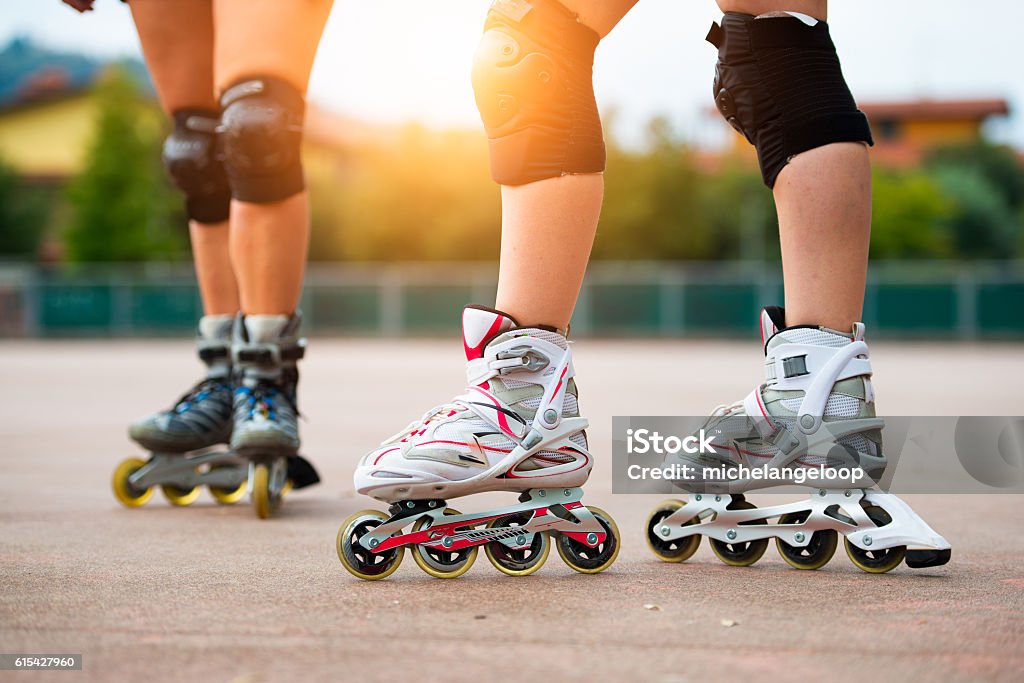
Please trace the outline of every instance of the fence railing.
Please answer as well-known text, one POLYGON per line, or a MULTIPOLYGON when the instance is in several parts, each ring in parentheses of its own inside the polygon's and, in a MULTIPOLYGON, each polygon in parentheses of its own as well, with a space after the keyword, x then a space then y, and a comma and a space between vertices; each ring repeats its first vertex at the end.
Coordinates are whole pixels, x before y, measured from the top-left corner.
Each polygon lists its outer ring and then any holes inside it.
MULTIPOLYGON (((757 312, 761 305, 782 302, 782 276, 777 264, 754 262, 698 263, 650 262, 597 262, 589 270, 572 325, 574 336, 743 336, 755 329, 757 312)), ((201 309, 192 268, 186 264, 94 265, 50 269, 14 264, 0 267, 0 337, 120 336, 190 335, 201 309)), ((307 331, 312 334, 387 336, 450 334, 465 302, 493 303, 497 266, 490 263, 392 263, 384 264, 315 264, 310 267, 302 299, 307 331)), ((873 336, 954 339, 1024 339, 1024 262, 884 262, 871 267, 863 317, 873 336)))

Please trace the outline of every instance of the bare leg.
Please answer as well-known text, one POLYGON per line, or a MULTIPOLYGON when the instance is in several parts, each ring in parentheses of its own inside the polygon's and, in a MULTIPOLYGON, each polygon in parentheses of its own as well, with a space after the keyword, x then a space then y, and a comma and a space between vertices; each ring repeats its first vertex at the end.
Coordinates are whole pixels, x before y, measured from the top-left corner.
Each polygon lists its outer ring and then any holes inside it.
MULTIPOLYGON (((525 325, 546 324, 566 330, 575 305, 589 258, 600 213, 604 184, 602 174, 582 174, 544 180, 525 185, 502 187, 502 222, 501 259, 496 307, 525 325)), ((581 22, 604 37, 633 6, 637 0, 609 0, 599 3, 588 0, 562 0, 562 4, 577 14, 581 22)))
POLYGON ((786 315, 786 325, 815 324, 841 331, 849 331, 854 322, 861 320, 867 268, 871 217, 871 177, 867 147, 859 143, 839 143, 825 146, 797 155, 779 175, 773 192, 779 219, 781 248, 783 261, 786 315))
MULTIPOLYGON (((774 188, 774 197, 778 213, 785 288, 786 325, 813 324, 845 331, 861 318, 865 286, 871 216, 871 176, 867 147, 859 143, 835 143, 811 150, 795 156, 779 175, 774 188)), ((827 12, 826 0, 718 0, 722 11, 742 12, 757 16, 778 11, 796 11, 824 20, 827 12)))
MULTIPOLYGON (((183 108, 217 109, 213 80, 213 18, 210 0, 177 0, 171 8, 162 0, 132 0, 130 6, 150 72, 163 108, 168 114, 183 108)), ((228 253, 229 225, 227 221, 212 224, 190 221, 189 227, 194 261, 205 315, 234 315, 239 309, 238 292, 228 253)))
MULTIPOLYGON (((265 75, 284 79, 300 90, 305 91, 317 46, 333 0, 284 1, 280 0, 214 0, 214 19, 216 34, 215 82, 218 93, 244 78, 265 75)), ((303 192, 278 202, 262 204, 232 201, 230 252, 239 284, 242 311, 251 314, 289 314, 295 311, 301 291, 309 239, 309 219, 308 196, 303 192)))

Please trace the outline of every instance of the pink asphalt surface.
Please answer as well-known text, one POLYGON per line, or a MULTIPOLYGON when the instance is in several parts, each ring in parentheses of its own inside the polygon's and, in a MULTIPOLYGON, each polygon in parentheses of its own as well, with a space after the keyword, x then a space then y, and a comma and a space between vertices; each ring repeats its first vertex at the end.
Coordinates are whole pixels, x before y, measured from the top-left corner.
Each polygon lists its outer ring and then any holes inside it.
MULTIPOLYGON (((344 572, 332 547, 339 522, 358 508, 382 506, 353 493, 350 473, 359 456, 428 408, 459 392, 462 370, 458 343, 316 339, 303 366, 304 452, 322 471, 322 485, 290 496, 276 519, 260 522, 247 504, 218 507, 206 493, 190 508, 172 508, 157 495, 142 509, 121 508, 109 490, 110 473, 123 457, 142 454, 124 435, 127 421, 169 403, 196 378, 198 369, 187 341, 3 342, 0 353, 0 652, 83 653, 83 672, 0 672, 0 681, 490 681, 494 680, 631 681, 1019 681, 1024 671, 1024 541, 1021 496, 906 496, 919 514, 954 544, 953 561, 944 567, 874 576, 861 573, 841 552, 819 572, 798 572, 784 564, 772 547, 752 569, 723 566, 705 545, 681 566, 658 563, 645 547, 642 528, 647 512, 663 497, 611 495, 611 415, 700 414, 748 392, 761 372, 756 343, 582 341, 575 347, 582 406, 591 423, 591 445, 599 459, 583 499, 612 513, 624 537, 616 565, 599 576, 576 575, 554 554, 536 575, 518 580, 500 575, 481 555, 469 573, 453 582, 431 579, 408 558, 395 575, 383 582, 363 583, 344 572)), ((878 343, 872 347, 877 390, 883 410, 894 415, 1023 414, 1024 346, 968 346, 878 343)), ((452 501, 464 512, 512 503, 513 494, 489 494, 452 501)))

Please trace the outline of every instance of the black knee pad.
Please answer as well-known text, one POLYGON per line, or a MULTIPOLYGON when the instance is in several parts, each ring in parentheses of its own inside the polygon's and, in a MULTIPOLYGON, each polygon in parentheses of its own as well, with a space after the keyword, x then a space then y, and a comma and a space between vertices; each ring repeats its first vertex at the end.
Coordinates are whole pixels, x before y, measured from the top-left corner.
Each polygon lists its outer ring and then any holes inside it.
POLYGON ((222 112, 220 132, 225 165, 233 197, 243 202, 268 203, 283 200, 300 192, 305 188, 300 152, 305 104, 303 94, 285 80, 269 77, 255 77, 240 82, 227 89, 221 97, 222 112))
POLYGON ((190 219, 205 223, 217 223, 228 219, 231 194, 224 168, 219 156, 216 131, 220 121, 220 112, 200 109, 185 109, 173 112, 174 129, 163 145, 163 161, 170 176, 186 197, 186 210, 190 219))
POLYGON ((504 185, 520 185, 567 174, 594 173, 604 171, 605 151, 600 119, 592 84, 593 54, 600 39, 597 33, 577 21, 576 16, 555 0, 495 0, 488 13, 481 42, 474 61, 472 79, 477 103, 489 140, 491 173, 495 181, 504 185))
POLYGON ((789 16, 755 19, 751 14, 725 13, 721 26, 714 24, 706 39, 720 49, 713 90, 717 108, 727 121, 756 147, 762 175, 766 185, 772 188, 779 173, 795 154, 836 142, 862 142, 873 144, 867 117, 859 111, 842 74, 836 51, 825 22, 809 26, 796 17, 789 16))

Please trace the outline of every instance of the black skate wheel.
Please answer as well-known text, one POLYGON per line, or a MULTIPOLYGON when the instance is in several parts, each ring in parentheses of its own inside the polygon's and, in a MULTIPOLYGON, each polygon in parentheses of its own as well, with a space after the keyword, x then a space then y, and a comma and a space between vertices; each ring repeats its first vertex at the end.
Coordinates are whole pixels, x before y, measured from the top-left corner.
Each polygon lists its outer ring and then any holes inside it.
MULTIPOLYGON (((875 574, 885 573, 897 567, 905 558, 907 551, 906 546, 897 546, 884 549, 872 550, 865 550, 844 539, 845 548, 848 555, 853 564, 863 571, 875 574)), ((865 511, 870 519, 877 527, 882 527, 892 522, 891 516, 882 508, 878 506, 867 506, 865 511)))
POLYGON ((147 464, 144 460, 137 458, 128 458, 119 464, 112 477, 112 488, 117 500, 127 507, 140 507, 146 503, 152 495, 153 491, 152 487, 143 489, 139 489, 132 485, 129 480, 130 476, 147 464))
MULTIPOLYGON (((697 550, 701 541, 701 536, 697 534, 673 540, 668 540, 658 532, 662 521, 684 506, 686 502, 678 500, 668 500, 661 503, 652 511, 648 517, 646 525, 646 537, 647 545, 657 558, 664 562, 679 563, 689 559, 697 550)), ((699 520, 695 518, 686 523, 686 526, 698 524, 699 520)))
POLYGON ((366 509, 355 513, 347 518, 340 527, 336 540, 336 548, 339 559, 346 570, 358 578, 366 580, 378 580, 388 577, 397 570, 403 558, 403 548, 399 547, 377 553, 368 550, 359 545, 359 540, 369 531, 379 526, 390 517, 376 510, 366 509))
POLYGON ((556 544, 560 556, 565 563, 575 571, 586 574, 595 574, 608 568, 618 556, 621 538, 617 526, 611 516, 599 508, 592 506, 586 506, 604 529, 606 534, 604 542, 595 547, 590 547, 562 534, 558 534, 556 544))
MULTIPOLYGON (((478 546, 471 546, 453 551, 447 551, 439 548, 416 545, 410 549, 414 560, 423 571, 436 578, 447 579, 456 578, 467 572, 475 561, 478 553, 478 546)), ((413 531, 420 531, 430 526, 431 520, 427 517, 422 517, 413 525, 413 531)), ((461 514, 456 509, 446 508, 443 514, 447 516, 461 514)))
MULTIPOLYGON (((762 557, 768 546, 768 538, 744 542, 735 542, 720 541, 716 539, 710 539, 712 550, 721 561, 731 566, 743 567, 753 565, 762 557)), ((757 510, 756 506, 743 499, 733 499, 728 508, 732 510, 757 510)), ((754 525, 764 525, 768 522, 763 518, 744 523, 743 526, 754 525)))
MULTIPOLYGON (((550 552, 551 544, 547 533, 541 532, 534 532, 534 537, 529 547, 521 549, 512 549, 497 541, 491 541, 484 546, 485 555, 494 567, 503 573, 510 576, 527 576, 538 570, 546 561, 550 552)), ((523 512, 498 518, 489 521, 486 528, 523 526, 528 523, 533 516, 533 512, 523 512)))
MULTIPOLYGON (((838 533, 833 530, 825 529, 812 532, 806 546, 801 547, 791 545, 780 538, 776 537, 776 544, 778 552, 789 565, 799 570, 815 570, 821 568, 831 560, 838 546, 838 533)), ((779 525, 799 525, 806 521, 809 516, 809 510, 785 514, 778 519, 779 525)))

